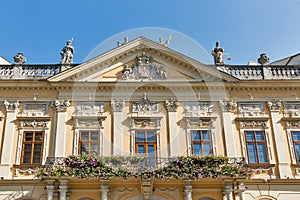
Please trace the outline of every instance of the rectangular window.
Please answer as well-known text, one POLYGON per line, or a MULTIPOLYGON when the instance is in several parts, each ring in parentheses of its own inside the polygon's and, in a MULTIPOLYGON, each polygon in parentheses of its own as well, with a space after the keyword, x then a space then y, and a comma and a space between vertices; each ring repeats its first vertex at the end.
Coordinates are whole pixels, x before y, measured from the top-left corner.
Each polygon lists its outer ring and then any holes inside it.
POLYGON ((293 141, 295 154, 297 162, 298 163, 300 163, 300 131, 293 131, 292 134, 293 141))
POLYGON ((99 155, 100 150, 100 132, 96 130, 86 130, 84 131, 80 131, 79 142, 79 154, 82 155, 99 155))
POLYGON ((267 149, 267 145, 265 135, 266 134, 262 131, 246 131, 245 133, 246 143, 248 155, 248 161, 251 165, 251 163, 256 164, 264 163, 268 163, 267 149))
POLYGON ((208 130, 193 130, 191 131, 192 141, 192 150, 194 155, 198 155, 203 156, 208 155, 212 155, 212 145, 211 132, 208 130))
POLYGON ((154 131, 137 131, 136 134, 136 154, 140 156, 144 156, 147 157, 147 165, 154 166, 156 163, 156 135, 154 131))
POLYGON ((22 147, 22 151, 21 164, 27 165, 25 164, 32 165, 37 165, 42 163, 43 146, 44 140, 44 132, 36 132, 32 131, 34 132, 24 132, 22 147))

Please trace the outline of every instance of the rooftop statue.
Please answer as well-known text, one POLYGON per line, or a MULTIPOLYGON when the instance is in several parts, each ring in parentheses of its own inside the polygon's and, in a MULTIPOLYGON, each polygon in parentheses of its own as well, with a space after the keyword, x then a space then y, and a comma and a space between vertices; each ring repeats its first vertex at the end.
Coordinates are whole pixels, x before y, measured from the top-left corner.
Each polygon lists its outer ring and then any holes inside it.
POLYGON ((213 49, 212 54, 214 57, 214 61, 215 65, 224 65, 224 49, 218 46, 221 44, 218 42, 216 42, 216 47, 213 49))
POLYGON ((61 57, 61 62, 59 63, 64 64, 71 64, 73 63, 74 47, 72 46, 73 38, 72 39, 67 41, 66 44, 66 46, 62 49, 60 53, 62 58, 61 57))
POLYGON ((14 57, 14 63, 17 64, 24 64, 27 60, 25 56, 24 57, 23 53, 19 53, 21 52, 17 53, 14 57))
POLYGON ((268 64, 270 59, 269 58, 265 53, 260 54, 260 57, 258 59, 258 63, 262 65, 268 64))

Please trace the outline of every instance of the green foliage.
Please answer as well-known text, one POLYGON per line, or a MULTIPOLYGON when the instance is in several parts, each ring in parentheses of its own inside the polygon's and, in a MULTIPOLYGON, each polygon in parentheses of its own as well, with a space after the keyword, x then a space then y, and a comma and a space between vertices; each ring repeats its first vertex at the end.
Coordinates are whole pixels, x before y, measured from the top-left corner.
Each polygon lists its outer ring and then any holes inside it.
POLYGON ((204 178, 219 178, 223 176, 240 177, 251 177, 252 171, 249 167, 242 163, 230 163, 228 157, 214 156, 206 156, 202 157, 196 156, 180 156, 172 159, 161 167, 154 169, 145 167, 146 159, 142 157, 132 157, 116 156, 106 157, 99 159, 94 156, 70 156, 62 160, 57 160, 51 165, 46 165, 40 168, 37 175, 40 177, 61 177, 65 176, 81 178, 97 178, 101 179, 118 178, 125 178, 123 179, 134 178, 149 179, 153 178, 158 179, 181 179, 192 180, 204 178))

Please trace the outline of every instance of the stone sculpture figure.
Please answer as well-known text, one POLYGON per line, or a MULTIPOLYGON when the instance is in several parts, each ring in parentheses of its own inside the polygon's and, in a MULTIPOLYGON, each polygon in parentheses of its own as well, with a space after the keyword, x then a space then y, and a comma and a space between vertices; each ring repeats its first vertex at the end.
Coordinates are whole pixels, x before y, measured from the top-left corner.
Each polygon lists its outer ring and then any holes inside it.
POLYGON ((260 54, 260 57, 258 59, 258 63, 262 65, 268 64, 270 59, 269 58, 265 53, 260 54))
POLYGON ((26 58, 23 54, 24 53, 19 53, 21 52, 17 53, 14 57, 14 63, 17 64, 24 64, 25 63, 27 59, 26 58))
POLYGON ((215 65, 224 65, 224 49, 220 47, 220 43, 218 42, 216 42, 216 47, 213 49, 212 54, 214 57, 214 61, 215 65))
POLYGON ((72 39, 67 41, 66 44, 66 46, 62 49, 60 53, 61 55, 61 62, 59 63, 64 64, 71 64, 73 63, 74 47, 72 46, 73 38, 72 39))

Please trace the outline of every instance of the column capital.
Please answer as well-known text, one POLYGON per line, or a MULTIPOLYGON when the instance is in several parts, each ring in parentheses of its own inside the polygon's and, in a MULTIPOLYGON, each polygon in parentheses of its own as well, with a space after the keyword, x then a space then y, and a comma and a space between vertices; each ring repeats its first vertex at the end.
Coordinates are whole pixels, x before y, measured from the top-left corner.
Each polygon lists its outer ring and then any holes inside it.
POLYGON ((231 101, 225 100, 220 100, 219 103, 219 105, 222 111, 225 112, 234 112, 236 110, 237 106, 237 104, 235 100, 229 100, 231 101))
POLYGON ((270 111, 273 112, 279 111, 282 104, 281 101, 275 100, 269 100, 268 102, 267 100, 267 105, 270 111))
POLYGON ((111 106, 113 111, 116 112, 122 112, 122 110, 125 105, 125 101, 120 99, 113 99, 111 102, 111 106))
POLYGON ((59 100, 58 98, 57 100, 55 100, 54 104, 53 104, 56 109, 57 112, 65 112, 67 108, 67 106, 68 108, 71 104, 69 100, 66 101, 62 99, 59 100))
POLYGON ((170 112, 176 112, 178 105, 179 107, 179 102, 175 99, 172 98, 170 99, 165 100, 165 105, 169 113, 170 112))
POLYGON ((7 112, 14 112, 20 105, 19 100, 15 101, 17 102, 9 101, 5 100, 4 102, 4 106, 5 106, 7 112))

